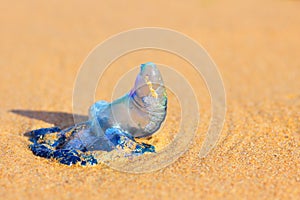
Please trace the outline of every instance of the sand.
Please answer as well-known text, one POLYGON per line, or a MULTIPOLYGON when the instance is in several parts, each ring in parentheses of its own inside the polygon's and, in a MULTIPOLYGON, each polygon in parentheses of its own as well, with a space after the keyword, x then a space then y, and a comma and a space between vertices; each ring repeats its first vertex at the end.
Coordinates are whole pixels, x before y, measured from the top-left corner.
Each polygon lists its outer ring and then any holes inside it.
MULTIPOLYGON (((43 2, 37 1, 1 2, 0 23, 0 67, 1 71, 0 80, 0 199, 203 199, 297 199, 300 195, 300 80, 300 39, 300 2, 295 0, 253 1, 233 1, 207 0, 205 1, 177 1, 170 3, 160 1, 102 2, 61 1, 43 2), (77 72, 81 64, 92 48, 111 35, 130 29, 146 26, 153 26, 171 28, 186 34, 204 46, 218 66, 223 78, 227 96, 227 115, 221 138, 216 148, 207 157, 199 159, 198 155, 210 118, 210 99, 203 81, 185 61, 172 55, 156 51, 137 52, 121 58, 113 63, 100 82, 95 99, 109 99, 113 87, 118 79, 126 70, 143 62, 150 61, 176 66, 193 86, 199 103, 201 120, 194 140, 188 151, 170 166, 155 172, 137 175, 115 171, 104 165, 99 165, 94 167, 66 166, 33 155, 28 148, 29 142, 24 133, 37 128, 56 126, 66 127, 72 123, 72 93, 77 72)), ((170 141, 176 132, 178 117, 174 110, 175 115, 169 116, 165 128, 157 141, 170 141)))

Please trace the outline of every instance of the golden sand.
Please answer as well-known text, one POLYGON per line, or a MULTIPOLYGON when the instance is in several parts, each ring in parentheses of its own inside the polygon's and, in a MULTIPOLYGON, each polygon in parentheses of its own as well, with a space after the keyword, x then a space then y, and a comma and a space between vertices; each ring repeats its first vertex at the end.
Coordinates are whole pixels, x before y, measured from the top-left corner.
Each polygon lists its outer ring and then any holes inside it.
MULTIPOLYGON (((298 199, 300 195, 300 56, 300 2, 295 0, 253 1, 234 1, 206 0, 204 1, 178 1, 171 3, 156 1, 146 2, 138 1, 109 3, 105 2, 60 1, 46 2, 1 2, 0 23, 0 70, 0 199, 201 199, 298 199), (96 98, 109 100, 111 92, 119 77, 131 67, 150 61, 170 65, 182 73, 196 89, 195 93, 198 99, 201 119, 195 139, 188 152, 171 165, 157 172, 136 175, 115 171, 104 165, 98 165, 94 167, 65 166, 46 159, 34 156, 28 148, 29 141, 24 133, 34 129, 56 125, 66 127, 72 123, 72 93, 77 71, 90 50, 97 44, 113 34, 130 29, 145 26, 156 26, 174 29, 188 35, 204 46, 217 64, 224 80, 227 96, 227 113, 226 120, 218 146, 205 158, 200 159, 198 155, 210 118, 210 99, 203 80, 185 61, 168 53, 151 50, 131 53, 114 62, 99 82, 96 98)), ((173 114, 168 116, 164 129, 151 141, 161 146, 163 138, 168 143, 176 133, 177 124, 180 119, 174 102, 173 114)), ((170 97, 176 103, 175 97, 170 97)))

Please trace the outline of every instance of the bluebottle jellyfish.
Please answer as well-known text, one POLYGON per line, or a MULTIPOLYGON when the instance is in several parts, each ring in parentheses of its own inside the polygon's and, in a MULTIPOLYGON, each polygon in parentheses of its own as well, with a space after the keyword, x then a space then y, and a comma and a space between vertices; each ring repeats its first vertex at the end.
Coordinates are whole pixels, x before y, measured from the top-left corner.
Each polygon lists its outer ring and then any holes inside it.
POLYGON ((139 73, 136 78, 135 83, 131 90, 123 96, 110 103, 105 101, 99 101, 93 104, 89 109, 89 120, 62 130, 58 127, 45 128, 34 130, 30 132, 31 140, 30 148, 35 155, 38 156, 56 160, 63 164, 70 165, 74 164, 89 165, 93 165, 99 162, 93 152, 102 151, 118 151, 125 156, 138 156, 147 152, 151 153, 155 153, 155 146, 138 141, 134 138, 140 138, 147 137, 155 133, 160 127, 166 116, 167 110, 167 95, 163 80, 160 72, 154 63, 149 62, 141 65, 139 73))

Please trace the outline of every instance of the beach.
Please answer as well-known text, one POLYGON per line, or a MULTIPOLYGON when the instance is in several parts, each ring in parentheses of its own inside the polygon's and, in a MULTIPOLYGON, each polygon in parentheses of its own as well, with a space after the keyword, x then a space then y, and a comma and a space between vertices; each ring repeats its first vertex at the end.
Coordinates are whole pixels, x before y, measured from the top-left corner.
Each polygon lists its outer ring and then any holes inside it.
MULTIPOLYGON (((138 1, 122 2, 88 1, 58 1, 44 2, 36 1, 2 2, 0 17, 0 55, 0 103, 0 199, 253 199, 298 199, 300 195, 300 73, 300 2, 295 0, 237 1, 203 0, 205 1, 175 1, 171 3, 158 1, 144 2, 138 1), (104 164, 93 166, 68 166, 33 155, 29 148, 30 141, 26 133, 32 130, 51 126, 68 127, 73 123, 72 106, 72 96, 77 75, 81 65, 94 47, 111 36, 127 30, 143 27, 159 27, 175 30, 184 34, 196 41, 205 49, 216 64, 222 77, 226 93, 226 117, 219 141, 215 148, 204 158, 199 158, 199 152, 210 124, 211 106, 210 96, 204 80, 188 62, 179 57, 169 53, 150 49, 133 52, 114 61, 100 79, 95 94, 95 100, 112 100, 114 87, 126 72, 143 63, 151 61, 171 66, 183 75, 193 88, 198 102, 200 119, 195 136, 187 152, 172 164, 155 172, 136 174, 117 171, 104 164)), ((180 110, 179 99, 169 90, 169 111, 163 129, 149 141, 160 150, 171 143, 178 130, 180 119, 180 110)))

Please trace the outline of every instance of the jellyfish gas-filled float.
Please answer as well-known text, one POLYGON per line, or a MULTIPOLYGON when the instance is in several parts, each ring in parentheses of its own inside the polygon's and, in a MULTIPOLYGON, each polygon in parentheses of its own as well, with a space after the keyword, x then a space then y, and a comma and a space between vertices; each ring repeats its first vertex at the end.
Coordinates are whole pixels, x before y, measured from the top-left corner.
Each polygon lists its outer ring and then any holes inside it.
POLYGON ((34 155, 56 160, 62 164, 71 165, 75 164, 86 165, 94 165, 100 162, 95 153, 100 151, 103 152, 118 151, 125 157, 136 156, 140 156, 145 153, 155 153, 155 146, 137 141, 136 138, 141 138, 148 137, 158 131, 162 123, 165 119, 167 111, 167 95, 163 80, 160 72, 154 63, 149 62, 141 65, 134 85, 128 93, 110 103, 105 101, 99 101, 93 104, 89 109, 89 119, 86 121, 62 130, 58 127, 45 128, 34 130, 29 133, 31 142, 30 147, 34 155))

